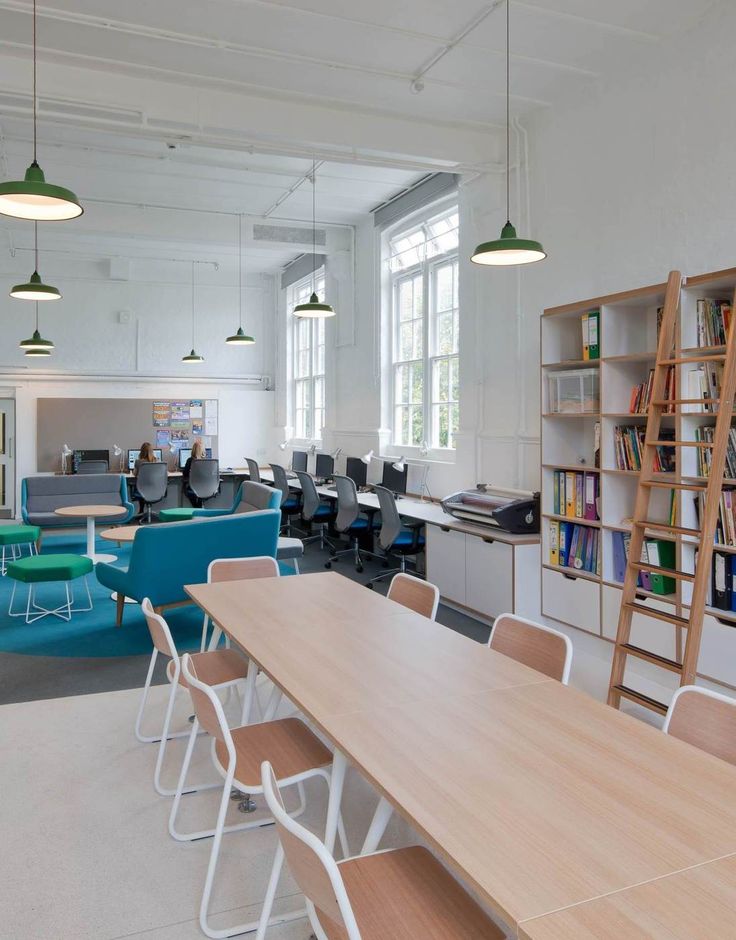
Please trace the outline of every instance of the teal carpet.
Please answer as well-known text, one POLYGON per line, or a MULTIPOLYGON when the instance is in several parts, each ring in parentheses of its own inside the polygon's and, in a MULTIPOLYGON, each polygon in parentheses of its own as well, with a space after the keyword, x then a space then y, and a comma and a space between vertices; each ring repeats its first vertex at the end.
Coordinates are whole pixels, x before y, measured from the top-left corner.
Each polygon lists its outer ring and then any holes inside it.
MULTIPOLYGON (((92 611, 73 614, 69 623, 54 617, 47 617, 27 625, 23 617, 12 618, 7 615, 13 581, 0 576, 0 651, 33 656, 78 657, 119 657, 150 653, 153 645, 139 605, 126 603, 122 627, 115 627, 116 603, 110 599, 110 591, 102 587, 92 573, 88 578, 93 607, 92 611)), ((199 609, 193 606, 173 609, 167 613, 167 621, 179 651, 199 648, 203 615, 199 609)), ((55 534, 43 536, 42 554, 67 552, 81 554, 85 551, 85 540, 82 534, 55 534)), ((46 607, 58 607, 64 600, 64 585, 60 583, 38 585, 37 602, 46 607)), ((118 564, 127 565, 130 548, 98 539, 97 550, 118 556, 118 564)), ((75 603, 86 607, 86 593, 81 579, 75 582, 75 603)), ((15 610, 25 605, 27 587, 19 583, 16 593, 15 610)))

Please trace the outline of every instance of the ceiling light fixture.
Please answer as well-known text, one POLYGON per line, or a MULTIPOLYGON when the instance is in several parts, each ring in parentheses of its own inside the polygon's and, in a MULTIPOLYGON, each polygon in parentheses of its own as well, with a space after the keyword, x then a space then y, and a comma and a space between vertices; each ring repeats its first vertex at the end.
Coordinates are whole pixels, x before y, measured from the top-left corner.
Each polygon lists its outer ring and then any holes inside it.
POLYGON ((26 356, 33 357, 48 356, 55 347, 53 342, 42 337, 39 331, 39 317, 38 302, 35 305, 35 329, 32 336, 28 339, 22 340, 19 344, 19 348, 23 350, 26 356))
POLYGON ((63 296, 57 288, 43 283, 38 272, 38 239, 37 222, 34 222, 34 246, 35 268, 28 283, 14 285, 10 292, 11 298, 37 301, 58 300, 63 296))
POLYGON ((506 5, 506 208, 507 220, 498 239, 482 243, 477 246, 470 260, 478 265, 505 266, 526 264, 542 260, 547 256, 540 242, 532 239, 519 238, 515 228, 510 220, 510 2, 507 0, 506 5))
POLYGON ((238 281, 239 327, 235 334, 228 337, 225 342, 229 345, 251 345, 255 343, 254 338, 244 333, 242 326, 242 289, 243 271, 244 265, 242 247, 242 214, 238 215, 238 270, 239 274, 238 281))
POLYGON ((198 364, 204 361, 204 357, 195 352, 195 312, 194 289, 194 270, 196 262, 192 260, 191 289, 191 306, 192 328, 192 348, 189 354, 183 356, 181 362, 189 364, 198 364))
POLYGON ((44 173, 37 161, 37 42, 36 38, 37 24, 36 0, 33 0, 33 161, 27 169, 23 180, 0 182, 0 214, 17 218, 41 221, 60 221, 72 219, 81 215, 84 211, 76 195, 69 189, 46 182, 44 173))
POLYGON ((296 305, 293 311, 293 315, 300 318, 327 318, 335 316, 335 311, 329 304, 320 302, 315 288, 316 282, 316 162, 313 157, 312 174, 313 243, 312 264, 312 292, 309 302, 296 305))

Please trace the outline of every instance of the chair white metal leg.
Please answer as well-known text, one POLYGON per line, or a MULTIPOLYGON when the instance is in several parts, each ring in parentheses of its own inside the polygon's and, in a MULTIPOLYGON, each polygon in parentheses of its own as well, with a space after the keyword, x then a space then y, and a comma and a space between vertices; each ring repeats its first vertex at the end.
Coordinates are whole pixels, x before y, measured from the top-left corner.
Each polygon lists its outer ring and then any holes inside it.
MULTIPOLYGON (((159 651, 154 648, 149 665, 137 716, 135 726, 135 738, 142 743, 158 743, 161 739, 161 734, 153 735, 144 735, 141 729, 142 721, 151 685, 156 662, 159 651)), ((168 740, 190 736, 190 728, 183 731, 168 734, 168 740)), ((177 685, 173 685, 174 693, 178 691, 177 685)))
POLYGON ((383 797, 381 797, 368 830, 365 840, 359 854, 364 855, 374 853, 377 849, 380 841, 384 834, 393 813, 393 808, 389 802, 383 797))

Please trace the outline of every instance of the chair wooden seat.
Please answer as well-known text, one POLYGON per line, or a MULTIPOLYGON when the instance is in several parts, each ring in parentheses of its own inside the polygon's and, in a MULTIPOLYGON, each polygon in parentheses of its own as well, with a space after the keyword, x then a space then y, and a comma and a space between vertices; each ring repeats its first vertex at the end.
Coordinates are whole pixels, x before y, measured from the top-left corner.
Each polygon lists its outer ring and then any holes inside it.
MULTIPOLYGON (((246 678, 248 666, 248 662, 241 653, 233 649, 224 649, 192 654, 191 658, 195 664, 198 676, 209 686, 216 686, 246 678)), ((173 660, 168 663, 167 674, 171 682, 175 668, 173 660)), ((182 672, 179 676, 179 684, 187 688, 187 682, 182 672)))
MULTIPOLYGON (((363 940, 495 940, 502 940, 506 936, 428 850, 419 845, 350 859, 337 863, 363 940)), ((347 932, 319 910, 319 919, 329 940, 346 940, 347 932)))
MULTIPOLYGON (((261 766, 264 761, 270 761, 279 780, 282 781, 315 768, 330 765, 332 761, 332 753, 299 718, 288 718, 230 729, 236 753, 235 782, 248 790, 261 789, 261 766)), ((228 766, 228 753, 224 741, 217 739, 215 755, 223 769, 228 766)))

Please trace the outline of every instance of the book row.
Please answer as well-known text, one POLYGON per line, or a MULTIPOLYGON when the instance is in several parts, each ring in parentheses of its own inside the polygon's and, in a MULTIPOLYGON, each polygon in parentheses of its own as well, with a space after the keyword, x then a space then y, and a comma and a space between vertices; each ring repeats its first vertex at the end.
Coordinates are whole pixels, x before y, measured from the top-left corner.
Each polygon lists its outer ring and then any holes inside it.
POLYGON ((581 318, 583 360, 596 360, 600 358, 599 324, 600 320, 600 311, 596 309, 583 314, 581 318))
MULTIPOLYGON (((616 426, 614 430, 614 444, 616 468, 620 470, 628 470, 641 471, 642 457, 646 430, 644 426, 616 426)), ((656 446, 653 472, 671 472, 675 470, 675 448, 666 446, 656 446)), ((674 429, 662 429, 659 434, 660 440, 674 440, 674 429)))
MULTIPOLYGON (((642 549, 641 563, 674 570, 676 562, 676 548, 674 542, 660 539, 645 539, 642 549)), ((631 533, 614 531, 612 537, 613 580, 621 583, 624 581, 631 537, 631 533)), ((643 589, 661 595, 674 593, 676 586, 675 579, 656 572, 640 571, 636 584, 643 589)))
POLYGON ((689 400, 706 399, 701 403, 693 403, 683 406, 683 412, 690 413, 713 413, 718 410, 716 402, 720 397, 720 391, 723 373, 723 365, 720 363, 706 362, 696 369, 692 369, 687 374, 685 396, 689 400))
POLYGON ((696 305, 697 345, 701 347, 724 345, 731 320, 731 303, 726 300, 699 299, 696 305))
POLYGON ((566 516, 573 518, 592 520, 599 520, 599 474, 573 471, 556 470, 553 474, 553 514, 566 516))
MULTIPOLYGON (((730 428, 726 456, 726 464, 724 474, 728 479, 736 479, 736 428, 730 428)), ((712 447, 697 448, 698 475, 705 477, 709 476, 712 457, 712 447)), ((695 428, 695 441, 712 444, 714 439, 715 427, 710 425, 695 428)))
POLYGON ((600 574, 599 530, 597 529, 568 522, 549 520, 549 565, 571 568, 593 574, 600 574))
MULTIPOLYGON (((716 526, 714 541, 718 544, 736 547, 736 491, 730 490, 722 490, 719 502, 719 514, 716 526)), ((705 493, 699 493, 694 501, 698 525, 704 512, 705 500, 705 493)))

